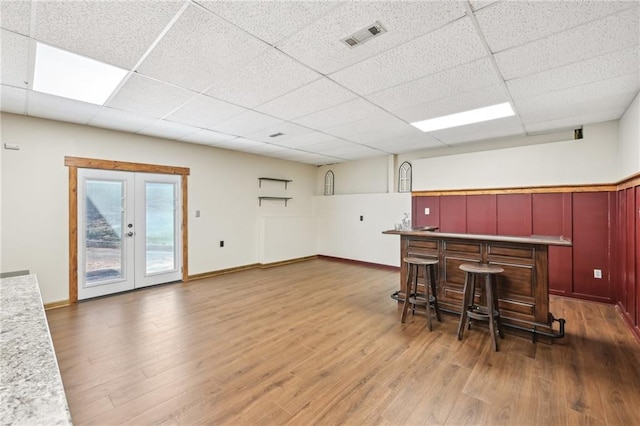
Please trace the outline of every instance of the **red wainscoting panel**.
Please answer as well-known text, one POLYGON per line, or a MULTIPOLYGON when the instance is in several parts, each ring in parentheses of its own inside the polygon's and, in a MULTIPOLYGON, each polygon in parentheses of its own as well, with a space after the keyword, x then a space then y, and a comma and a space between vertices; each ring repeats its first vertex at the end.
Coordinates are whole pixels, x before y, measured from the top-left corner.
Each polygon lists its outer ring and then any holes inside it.
POLYGON ((620 253, 623 258, 621 269, 623 277, 621 282, 624 287, 623 290, 624 297, 620 299, 631 319, 636 320, 636 296, 635 245, 636 243, 633 231, 635 227, 635 188, 629 188, 623 191, 624 195, 623 205, 619 205, 620 209, 624 209, 622 213, 619 217, 623 216, 625 227, 625 231, 619 243, 620 247, 624 248, 624 253, 620 253))
POLYGON ((504 235, 527 236, 532 236, 532 205, 531 194, 499 194, 497 197, 497 235, 504 235))
POLYGON ((440 200, 440 229, 442 232, 461 233, 467 233, 467 206, 466 199, 468 198, 464 195, 454 195, 452 196, 442 196, 440 200))
MULTIPOLYGON (((635 191, 634 197, 635 201, 633 210, 628 230, 631 231, 635 230, 635 245, 632 250, 635 254, 635 271, 633 272, 635 296, 636 300, 635 311, 635 326, 640 327, 640 186, 630 189, 635 191)), ((629 265, 629 270, 633 271, 633 265, 629 265)), ((627 233, 632 236, 632 231, 627 233)))
MULTIPOLYGON (((572 237, 571 214, 571 193, 543 193, 541 194, 532 194, 532 234, 536 235, 572 237)), ((573 266, 573 247, 563 247, 549 246, 549 286, 551 294, 568 295, 572 292, 573 266)))
POLYGON ((625 313, 628 309, 627 304, 627 284, 628 276, 627 257, 626 253, 629 242, 627 241, 630 237, 629 226, 627 222, 627 213, 626 192, 623 190, 616 192, 618 214, 616 219, 615 230, 616 238, 612 248, 612 257, 614 260, 613 282, 617 284, 613 286, 613 295, 615 300, 619 302, 625 313))
POLYGON ((594 300, 600 300, 604 302, 611 302, 612 295, 609 277, 611 272, 610 263, 610 248, 609 215, 611 210, 615 213, 614 193, 602 192, 573 193, 573 206, 572 210, 573 226, 573 294, 594 300), (594 278, 594 269, 601 269, 602 279, 594 278))
POLYGON ((412 221, 413 227, 430 226, 434 226, 439 227, 440 219, 440 196, 421 196, 419 197, 414 197, 412 205, 413 205, 412 221), (425 215, 425 208, 429 208, 429 215, 425 215))
POLYGON ((497 231, 497 218, 496 195, 491 194, 489 195, 471 195, 467 196, 467 214, 466 218, 467 226, 467 232, 473 234, 477 234, 496 235, 497 231))

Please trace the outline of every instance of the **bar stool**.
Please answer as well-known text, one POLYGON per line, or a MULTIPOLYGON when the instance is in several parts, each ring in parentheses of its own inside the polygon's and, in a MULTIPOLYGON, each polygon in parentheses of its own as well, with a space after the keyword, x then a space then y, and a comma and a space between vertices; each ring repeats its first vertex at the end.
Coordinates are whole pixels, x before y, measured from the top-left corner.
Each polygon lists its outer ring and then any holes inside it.
POLYGON ((496 275, 505 272, 503 268, 498 266, 485 264, 462 264, 458 268, 466 273, 463 295, 462 311, 458 328, 458 340, 462 339, 465 325, 470 327, 470 320, 488 321, 493 344, 494 351, 498 351, 498 346, 494 324, 501 339, 504 338, 500 316, 496 283, 496 275), (480 280, 481 292, 481 301, 484 300, 486 305, 476 304, 474 300, 477 280, 484 275, 484 280, 480 280))
POLYGON ((408 256, 402 259, 407 265, 407 271, 406 290, 401 319, 402 324, 405 321, 409 304, 413 304, 413 311, 415 314, 415 306, 425 306, 428 329, 432 331, 431 310, 434 308, 437 321, 441 322, 440 312, 437 300, 436 282, 435 273, 435 266, 439 261, 435 259, 428 259, 408 256), (418 275, 420 266, 424 266, 424 294, 418 294, 418 275))

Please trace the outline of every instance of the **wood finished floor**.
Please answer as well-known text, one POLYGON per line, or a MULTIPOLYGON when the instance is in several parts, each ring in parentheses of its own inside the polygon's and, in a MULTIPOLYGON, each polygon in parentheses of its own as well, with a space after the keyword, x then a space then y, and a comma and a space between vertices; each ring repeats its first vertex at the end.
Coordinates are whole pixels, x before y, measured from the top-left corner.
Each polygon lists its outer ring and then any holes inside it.
POLYGON ((566 337, 552 345, 531 343, 528 339, 507 335, 496 354, 491 350, 486 330, 473 328, 460 343, 456 338, 457 316, 445 315, 429 334, 423 315, 409 316, 406 325, 399 322, 400 311, 389 295, 398 288, 399 272, 320 259, 263 270, 250 270, 183 284, 166 285, 47 311, 47 315, 73 420, 76 425, 146 424, 285 425, 410 425, 433 424, 544 425, 640 425, 640 346, 612 306, 552 297, 551 312, 567 320, 566 337))

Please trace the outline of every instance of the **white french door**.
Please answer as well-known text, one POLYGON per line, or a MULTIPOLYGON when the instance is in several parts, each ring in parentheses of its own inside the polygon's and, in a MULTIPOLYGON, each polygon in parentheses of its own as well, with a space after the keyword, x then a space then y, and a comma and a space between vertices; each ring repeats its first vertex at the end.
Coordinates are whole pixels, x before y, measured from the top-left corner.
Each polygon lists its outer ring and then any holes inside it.
POLYGON ((172 175, 87 169, 78 169, 78 296, 80 300, 134 289, 151 285, 181 280, 181 211, 180 176, 172 175))

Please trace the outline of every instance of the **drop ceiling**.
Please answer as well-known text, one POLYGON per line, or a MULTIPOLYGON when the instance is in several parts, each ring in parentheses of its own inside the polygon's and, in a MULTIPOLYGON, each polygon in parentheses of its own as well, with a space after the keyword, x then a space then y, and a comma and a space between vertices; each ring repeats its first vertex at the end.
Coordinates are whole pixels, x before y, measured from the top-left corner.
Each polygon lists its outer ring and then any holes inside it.
POLYGON ((620 118, 640 90, 640 2, 636 1, 126 1, 1 1, 1 107, 3 111, 218 147, 318 165, 467 144, 492 138, 513 137, 563 130, 620 118), (102 107, 31 90, 36 41, 124 68, 130 73, 102 107), (408 123, 510 101, 517 116, 423 134, 408 123), (374 22, 382 23, 386 32, 352 49, 340 41, 374 22))

